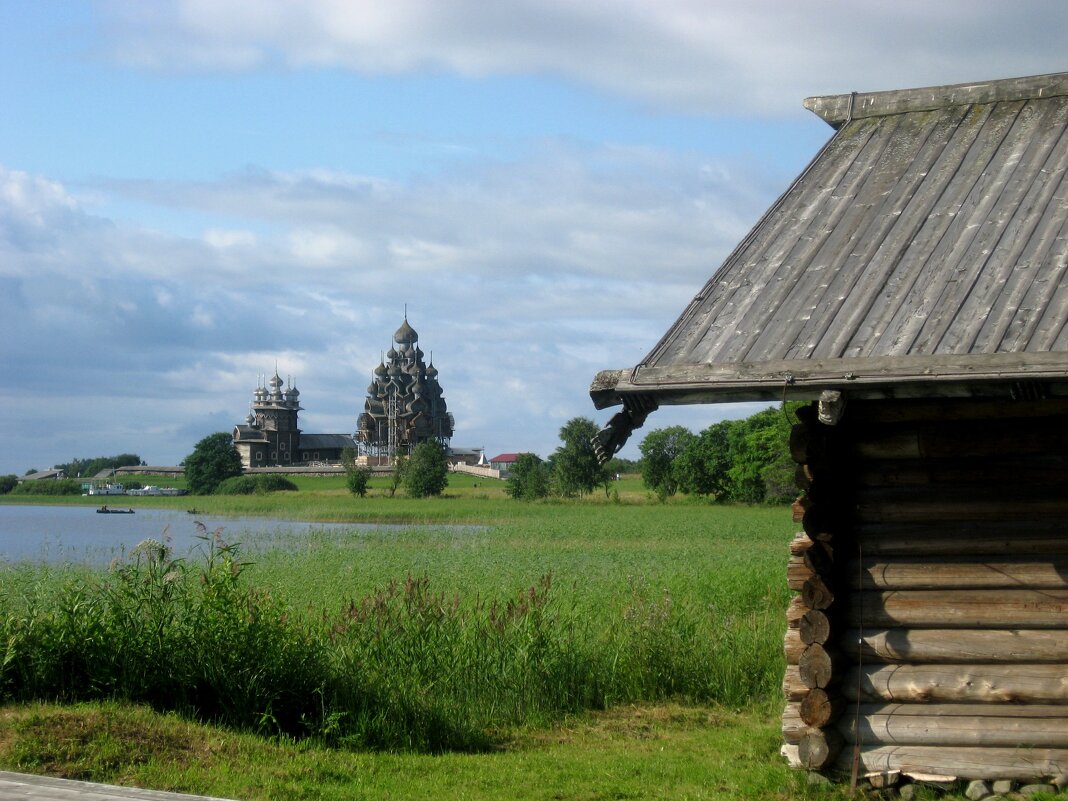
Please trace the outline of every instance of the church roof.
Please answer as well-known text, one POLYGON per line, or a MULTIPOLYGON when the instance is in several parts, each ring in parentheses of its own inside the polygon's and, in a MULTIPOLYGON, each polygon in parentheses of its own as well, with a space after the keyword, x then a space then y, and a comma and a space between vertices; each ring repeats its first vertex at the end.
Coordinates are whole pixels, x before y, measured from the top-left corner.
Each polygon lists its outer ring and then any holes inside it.
POLYGON ((355 447, 355 441, 351 435, 343 434, 306 434, 302 433, 300 437, 300 449, 323 449, 355 447))
POLYGON ((741 242, 641 363, 629 369, 601 372, 593 382, 590 393, 599 409, 636 395, 661 403, 780 399, 788 388, 793 397, 816 394, 822 389, 848 389, 853 395, 1007 393, 1010 383, 1026 379, 1066 382, 1068 373, 1068 73, 922 89, 810 98, 804 102, 837 132, 741 242))
POLYGON ((399 344, 410 345, 418 341, 418 333, 413 329, 405 318, 402 324, 394 334, 394 341, 399 344))

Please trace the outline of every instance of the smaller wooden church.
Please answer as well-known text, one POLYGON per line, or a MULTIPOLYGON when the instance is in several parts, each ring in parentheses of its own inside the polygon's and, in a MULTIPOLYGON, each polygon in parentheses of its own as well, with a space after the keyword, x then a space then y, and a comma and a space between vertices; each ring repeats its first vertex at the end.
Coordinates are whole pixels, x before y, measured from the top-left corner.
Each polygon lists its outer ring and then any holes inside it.
POLYGON ((808 398, 790 442, 800 495, 794 515, 801 528, 791 547, 786 581, 797 593, 787 621, 783 752, 796 767, 851 774, 1043 781, 1068 774, 1068 73, 952 86, 811 98, 804 103, 835 130, 827 144, 742 241, 640 365, 598 374, 590 390, 596 407, 622 406, 598 440, 607 457, 660 405, 808 398))

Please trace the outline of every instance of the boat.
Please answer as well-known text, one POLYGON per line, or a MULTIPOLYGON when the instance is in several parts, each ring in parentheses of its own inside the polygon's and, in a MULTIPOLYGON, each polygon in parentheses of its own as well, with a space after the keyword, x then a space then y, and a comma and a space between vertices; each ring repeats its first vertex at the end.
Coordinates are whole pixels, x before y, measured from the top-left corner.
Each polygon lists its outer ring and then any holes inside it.
POLYGON ((134 514, 133 508, 124 510, 122 509, 109 509, 106 505, 96 510, 97 514, 134 514))

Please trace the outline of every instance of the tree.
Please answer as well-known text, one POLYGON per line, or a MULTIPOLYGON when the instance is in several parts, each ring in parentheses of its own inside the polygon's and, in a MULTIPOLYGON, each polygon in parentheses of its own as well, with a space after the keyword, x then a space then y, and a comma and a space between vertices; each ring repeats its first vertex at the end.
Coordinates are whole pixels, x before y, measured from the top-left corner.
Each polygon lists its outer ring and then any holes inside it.
POLYGON ((695 439, 694 434, 682 426, 673 426, 667 428, 654 430, 645 437, 639 447, 642 454, 641 471, 645 485, 656 492, 661 499, 674 495, 680 486, 679 471, 675 461, 695 439))
POLYGON ((731 500, 749 503, 783 500, 781 498, 769 497, 768 482, 774 473, 780 472, 787 454, 791 420, 787 413, 790 409, 769 408, 755 414, 738 423, 732 430, 731 443, 732 466, 728 472, 731 480, 731 500))
POLYGON ((446 454, 443 448, 437 441, 428 440, 415 445, 403 476, 403 481, 406 493, 411 497, 418 498, 440 495, 448 484, 448 470, 446 454))
POLYGON ((399 453, 394 456, 393 468, 390 474, 389 491, 389 497, 394 497, 396 491, 404 481, 404 477, 408 467, 409 461, 404 455, 399 453))
POLYGON ((240 456, 233 444, 231 434, 224 432, 218 432, 205 437, 196 444, 193 451, 185 460, 185 476, 188 489, 192 494, 203 495, 211 494, 220 483, 230 477, 241 475, 242 467, 240 456))
POLYGON ((551 477, 548 465, 536 455, 531 453, 524 453, 519 455, 511 471, 506 487, 506 492, 513 498, 521 500, 533 500, 548 497, 551 486, 551 477))
POLYGON ((729 471, 731 466, 730 429, 739 421, 723 421, 707 427, 690 442, 676 460, 680 491, 690 494, 711 496, 719 501, 726 501, 729 497, 731 485, 729 471))
POLYGON ((18 479, 14 474, 0 475, 0 494, 6 494, 12 491, 18 484, 18 479))
POLYGON ((356 451, 352 448, 344 448, 341 453, 341 462, 346 474, 345 479, 347 488, 352 494, 361 498, 366 496, 371 471, 365 467, 356 466, 356 451))
POLYGON ((559 435, 563 443, 553 454, 553 480, 558 493, 565 497, 591 493, 595 487, 607 483, 609 477, 607 472, 599 463, 593 448, 592 440, 598 431, 596 424, 590 419, 583 417, 571 418, 560 430, 559 435))

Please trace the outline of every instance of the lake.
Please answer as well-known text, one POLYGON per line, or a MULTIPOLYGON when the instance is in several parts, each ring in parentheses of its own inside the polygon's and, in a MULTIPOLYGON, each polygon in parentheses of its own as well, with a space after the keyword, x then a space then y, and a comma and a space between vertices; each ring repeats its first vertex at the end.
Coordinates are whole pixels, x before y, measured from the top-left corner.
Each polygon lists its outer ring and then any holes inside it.
MULTIPOLYGON (((168 540, 176 556, 186 556, 204 545, 197 522, 203 523, 210 532, 221 529, 221 538, 228 543, 241 543, 244 551, 271 546, 294 534, 317 532, 354 532, 389 529, 402 530, 419 526, 346 523, 319 523, 266 518, 193 515, 181 510, 155 509, 139 509, 133 514, 97 514, 96 507, 47 505, 0 505, 0 563, 29 562, 66 563, 71 562, 104 565, 128 552, 144 539, 168 540)), ((116 503, 110 503, 111 508, 124 508, 116 503)))

